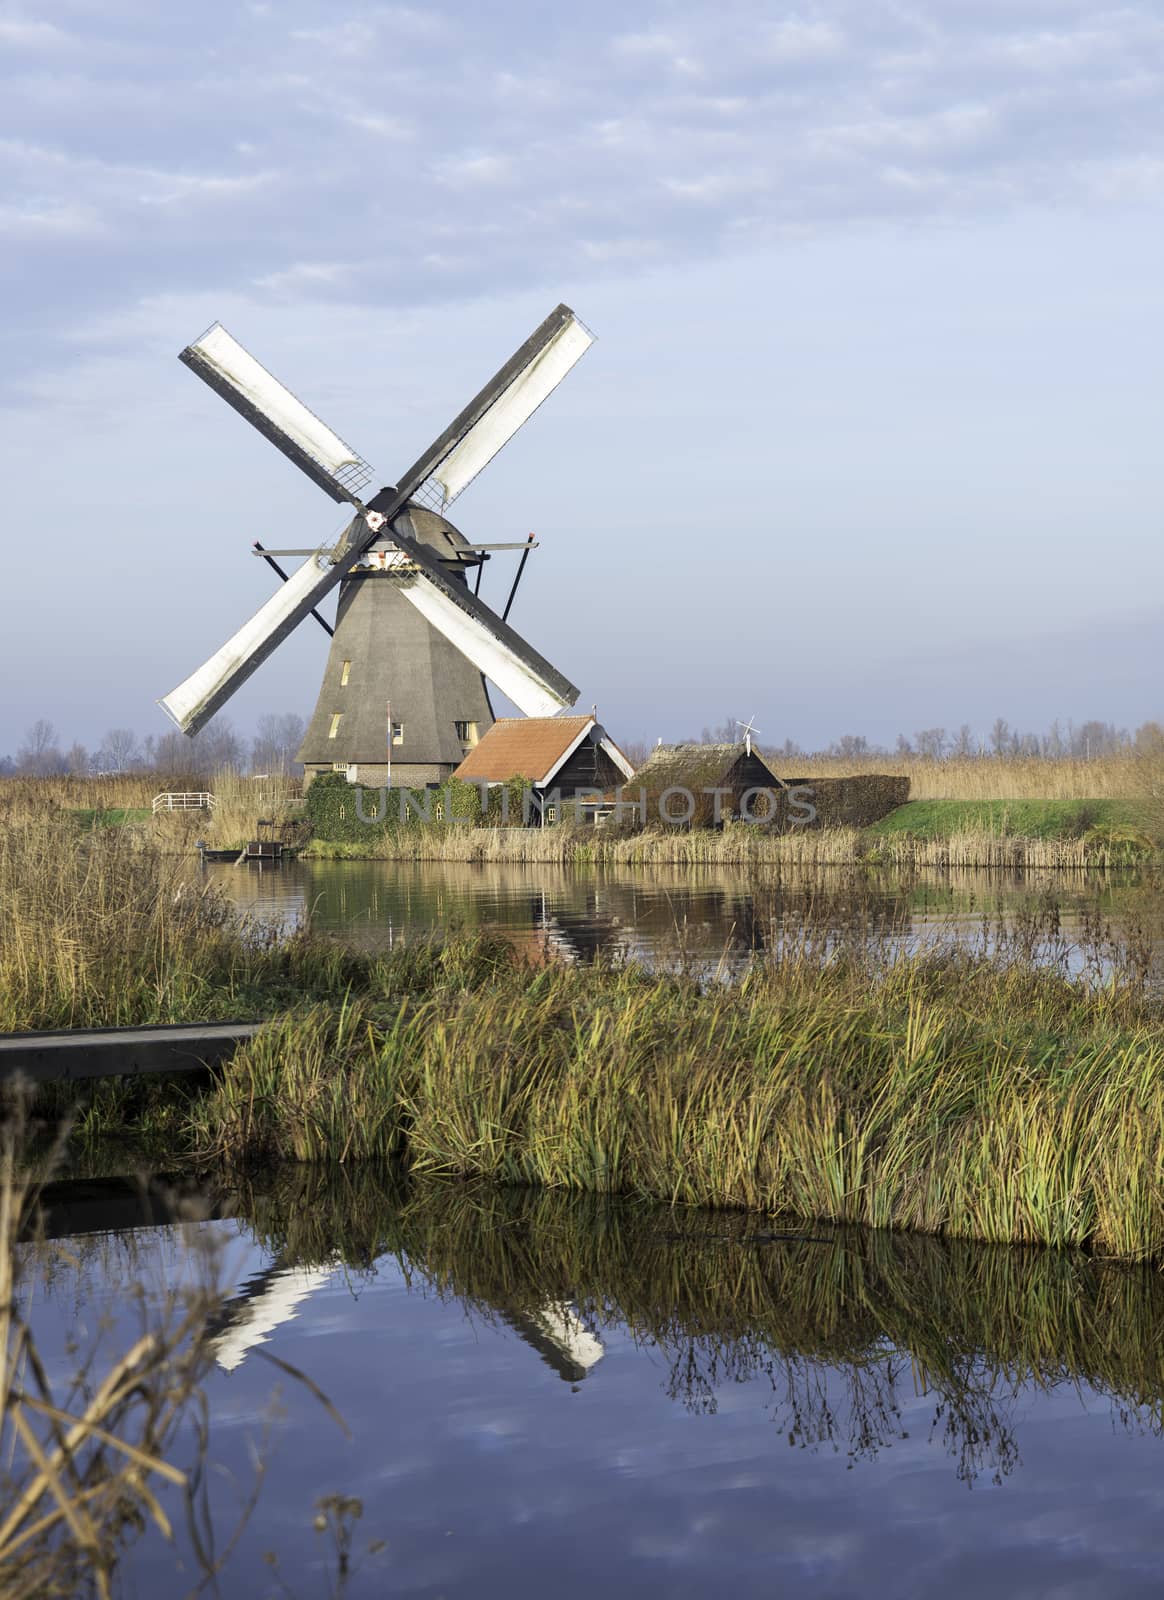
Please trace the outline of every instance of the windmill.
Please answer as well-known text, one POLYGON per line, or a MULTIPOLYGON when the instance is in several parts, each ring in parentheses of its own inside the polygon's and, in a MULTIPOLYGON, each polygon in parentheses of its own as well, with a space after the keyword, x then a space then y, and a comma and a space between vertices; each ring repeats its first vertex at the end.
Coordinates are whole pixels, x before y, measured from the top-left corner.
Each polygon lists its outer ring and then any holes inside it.
POLYGON ((178 357, 334 500, 352 506, 355 515, 333 546, 301 551, 256 549, 286 581, 222 648, 159 702, 178 727, 192 736, 220 708, 309 612, 328 629, 316 608, 331 589, 340 584, 336 621, 319 699, 298 757, 310 771, 345 770, 352 781, 386 783, 390 758, 394 781, 410 786, 443 781, 494 719, 484 679, 488 678, 528 716, 548 716, 575 703, 580 691, 470 589, 467 577, 497 546, 470 544, 446 518, 444 512, 547 397, 593 342, 593 336, 566 306, 560 304, 398 482, 362 500, 373 474, 367 462, 271 375, 218 323, 178 357), (272 558, 279 555, 307 556, 289 575, 272 558))

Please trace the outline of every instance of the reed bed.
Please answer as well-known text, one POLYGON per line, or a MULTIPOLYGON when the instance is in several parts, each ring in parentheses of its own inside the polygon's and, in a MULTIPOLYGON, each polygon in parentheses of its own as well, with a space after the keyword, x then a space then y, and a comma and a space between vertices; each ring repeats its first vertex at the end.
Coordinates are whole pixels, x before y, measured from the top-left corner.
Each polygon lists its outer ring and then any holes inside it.
POLYGON ((912 799, 996 800, 1001 799, 1133 799, 1144 792, 1146 765, 1159 765, 1155 755, 1147 759, 1132 749, 1094 759, 1017 756, 929 759, 917 756, 796 757, 790 762, 780 754, 765 755, 773 770, 781 776, 801 779, 846 777, 866 772, 890 772, 909 776, 912 799))
MULTIPOLYGON (((1164 1259, 1164 1015, 1151 928, 1130 926, 1122 945, 1097 923, 1083 952, 1062 945, 1055 911, 987 931, 979 949, 940 944, 916 953, 808 908, 737 981, 693 970, 656 974, 631 965, 573 968, 534 962, 493 934, 363 956, 304 931, 287 937, 245 923, 180 864, 115 829, 76 835, 34 820, 0 831, 0 1027, 18 1028, 264 1016, 273 1020, 206 1094, 159 1089, 174 1142, 225 1163, 405 1160, 414 1172, 610 1193, 988 1240, 1086 1246, 1127 1259, 1164 1259)), ((92 1097, 85 1131, 95 1135, 136 1117, 135 1090, 111 1085, 92 1097)))
POLYGON ((152 801, 158 793, 173 789, 202 788, 207 779, 171 780, 147 773, 103 778, 19 778, 0 781, 0 829, 70 822, 81 830, 114 828, 131 833, 137 842, 175 853, 193 854, 197 838, 219 848, 237 847, 258 836, 260 822, 272 823, 276 836, 298 845, 308 835, 302 812, 301 781, 278 775, 253 779, 233 773, 220 773, 207 787, 216 802, 212 809, 152 813, 152 801))
POLYGON ((772 835, 759 827, 736 823, 719 830, 654 830, 629 835, 564 825, 542 829, 418 826, 375 832, 370 829, 366 844, 313 840, 305 853, 310 859, 379 859, 412 862, 642 867, 669 866, 756 868, 785 866, 809 871, 863 862, 906 870, 982 868, 999 871, 1030 869, 1080 870, 1122 868, 1152 853, 1148 840, 1099 829, 1081 837, 1041 839, 981 830, 960 830, 944 838, 919 838, 906 833, 876 834, 844 827, 772 835))
POLYGON ((241 921, 222 893, 200 880, 193 864, 161 852, 132 829, 94 829, 80 833, 54 815, 17 818, 0 829, 0 1029, 125 1025, 268 1015, 308 993, 339 996, 352 980, 352 960, 339 947, 301 938, 279 938, 266 928, 241 921))
POLYGON ((206 1156, 257 1162, 403 1159, 414 1173, 638 1196, 686 1206, 728 1208, 985 1240, 1088 1247, 1126 1259, 1164 1259, 1164 1036, 1160 1003, 1142 973, 1074 978, 1033 966, 1017 949, 987 956, 950 949, 893 959, 835 946, 826 958, 803 940, 731 985, 622 969, 533 968, 511 953, 492 952, 485 984, 465 987, 437 973, 432 993, 303 1009, 274 1024, 235 1059, 217 1088, 194 1107, 191 1133, 206 1156))

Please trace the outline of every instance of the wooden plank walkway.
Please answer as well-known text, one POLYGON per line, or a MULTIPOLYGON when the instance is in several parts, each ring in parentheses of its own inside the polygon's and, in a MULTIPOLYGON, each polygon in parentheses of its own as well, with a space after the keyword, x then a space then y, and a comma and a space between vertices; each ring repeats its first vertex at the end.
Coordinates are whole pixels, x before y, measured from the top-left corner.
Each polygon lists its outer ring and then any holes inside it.
POLYGON ((262 1024, 257 1022, 224 1022, 218 1023, 158 1025, 143 1027, 66 1030, 0 1035, 0 1080, 19 1075, 36 1084, 123 1075, 199 1071, 233 1053, 237 1046, 253 1037, 262 1024))

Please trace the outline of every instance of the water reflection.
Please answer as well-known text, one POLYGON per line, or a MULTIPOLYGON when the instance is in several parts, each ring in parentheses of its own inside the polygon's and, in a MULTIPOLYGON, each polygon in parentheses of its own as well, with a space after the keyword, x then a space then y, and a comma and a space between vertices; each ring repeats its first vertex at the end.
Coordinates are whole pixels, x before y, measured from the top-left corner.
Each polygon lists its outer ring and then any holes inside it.
MULTIPOLYGON (((272 1379, 259 1353, 297 1364, 336 1401, 354 1435, 348 1443, 291 1390, 253 1521, 223 1582, 224 1594, 262 1594, 262 1551, 277 1548, 285 1572, 312 1552, 289 1509, 338 1492, 362 1498, 368 1534, 390 1538, 391 1562, 364 1592, 514 1592, 564 1567, 559 1593, 586 1594, 596 1573, 578 1559, 581 1527, 606 1555, 613 1591, 703 1593, 715 1577, 733 1592, 771 1593, 779 1574, 825 1593, 928 1593, 942 1556, 925 1531, 932 1524, 978 1573, 988 1541, 964 1487, 995 1485, 1009 1496, 989 1516, 1016 1567, 1009 1593, 1045 1592, 1062 1579, 1060 1536, 1030 1553, 1021 1484, 1057 1527, 1077 1525, 1101 1554, 1094 1593, 1113 1592, 1111 1574, 1142 1566, 1159 1535, 1138 1496, 1154 1496, 1164 1412, 1164 1280, 1078 1255, 819 1229, 556 1194, 414 1183, 399 1174, 294 1169, 206 1198, 235 1219, 212 1225, 246 1255, 235 1292, 205 1334, 218 1368, 208 1388, 212 1439, 239 1437, 272 1379), (768 1552, 763 1573, 748 1564, 756 1549, 768 1552), (694 1525, 709 1527, 706 1544, 690 1543, 694 1525), (832 1520, 845 1525, 845 1540, 829 1542, 832 1520), (1123 1511, 1140 1505, 1133 1533, 1123 1511)), ((64 1319, 96 1317, 123 1295, 126 1263, 176 1271, 154 1212, 115 1249, 80 1248, 86 1270, 71 1276, 62 1256, 38 1292, 64 1319)), ((110 1196, 92 1188, 55 1212, 84 1234, 86 1202, 107 1222, 110 1196)), ((156 1549, 134 1552, 145 1593, 162 1569, 156 1549)))
POLYGON ((535 956, 588 962, 596 958, 735 963, 809 929, 838 941, 857 939, 904 945, 947 935, 997 944, 1001 931, 1035 919, 1043 946, 1069 943, 1136 908, 1142 880, 1138 873, 1004 873, 968 870, 901 874, 888 869, 858 868, 812 873, 689 868, 580 868, 494 863, 307 862, 259 872, 223 867, 207 869, 247 913, 289 924, 307 919, 362 949, 385 949, 402 937, 486 926, 504 931, 516 945, 535 956))

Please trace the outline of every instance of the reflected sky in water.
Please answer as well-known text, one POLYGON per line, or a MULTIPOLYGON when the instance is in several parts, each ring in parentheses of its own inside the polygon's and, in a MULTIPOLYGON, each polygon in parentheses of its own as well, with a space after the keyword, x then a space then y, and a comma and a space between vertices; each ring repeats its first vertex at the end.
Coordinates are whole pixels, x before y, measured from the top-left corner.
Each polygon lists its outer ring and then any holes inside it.
MULTIPOLYGON (((279 1193, 234 1195, 241 1216, 194 1230, 223 1244, 233 1300, 210 1332, 209 1396, 216 1524, 228 1530, 259 1446, 268 1465, 257 1507, 222 1577, 226 1596, 281 1593, 263 1553, 273 1550, 293 1594, 330 1593, 325 1541, 310 1527, 316 1499, 337 1492, 362 1499, 355 1549, 384 1538, 388 1547, 359 1566, 348 1593, 423 1595, 605 1594, 907 1596, 1158 1595, 1164 1544, 1164 1443, 1159 1436, 1164 1292, 1155 1279, 1073 1259, 814 1233, 807 1239, 770 1239, 752 1222, 468 1191, 405 1193, 360 1177, 339 1202, 294 1174, 279 1193), (264 1351, 298 1366, 325 1390, 352 1430, 347 1439, 310 1394, 263 1360, 264 1351)), ((61 1360, 66 1329, 133 1323, 125 1288, 134 1277, 155 1289, 191 1270, 181 1230, 158 1226, 70 1239, 74 1262, 37 1281, 37 1322, 51 1360, 61 1360)), ((120 1579, 124 1595, 180 1593, 172 1552, 149 1536, 131 1546, 120 1579)))

